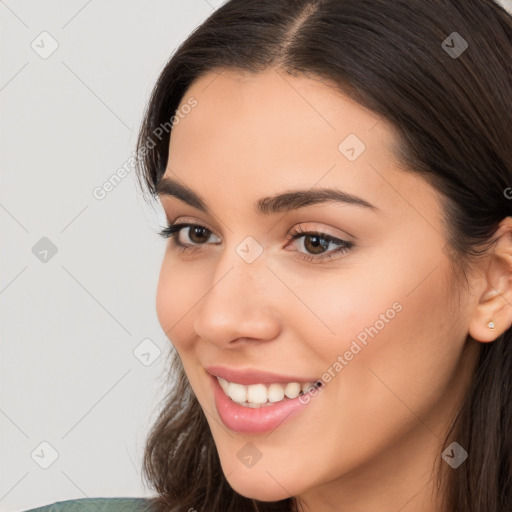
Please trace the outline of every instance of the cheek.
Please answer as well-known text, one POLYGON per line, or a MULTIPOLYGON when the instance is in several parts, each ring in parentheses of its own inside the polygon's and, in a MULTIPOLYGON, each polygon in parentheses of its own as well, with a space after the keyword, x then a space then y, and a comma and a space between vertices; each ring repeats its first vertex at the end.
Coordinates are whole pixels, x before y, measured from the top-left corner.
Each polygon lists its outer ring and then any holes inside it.
POLYGON ((365 431, 368 438, 380 444, 386 436, 393 437, 400 431, 399 425, 412 427, 417 421, 417 417, 428 417, 432 410, 451 393, 450 384, 459 363, 465 337, 463 331, 455 332, 449 320, 454 313, 446 282, 438 268, 428 275, 436 265, 421 262, 408 276, 397 266, 387 266, 385 273, 368 273, 358 281, 358 287, 345 281, 348 290, 339 292, 335 307, 329 307, 329 301, 324 302, 324 319, 337 332, 332 344, 323 344, 324 357, 332 368, 340 354, 343 360, 331 373, 339 376, 326 386, 326 391, 336 395, 336 400, 344 405, 343 428, 355 435, 365 431), (373 420, 380 417, 379 426, 373 420), (379 282, 378 289, 372 284, 379 282))
POLYGON ((450 321, 451 316, 457 316, 441 266, 430 259, 410 256, 408 265, 395 255, 389 253, 363 265, 348 264, 336 272, 326 272, 323 276, 314 278, 306 276, 294 280, 291 273, 283 277, 294 291, 304 302, 309 310, 299 303, 286 313, 288 322, 296 318, 295 329, 300 340, 307 344, 310 352, 309 358, 326 385, 326 393, 333 394, 332 398, 343 404, 353 426, 361 420, 363 424, 372 425, 375 413, 388 414, 393 411, 414 417, 401 401, 411 405, 414 410, 426 410, 441 400, 457 367, 465 336, 462 328, 454 329, 450 321))
POLYGON ((163 330, 178 350, 185 349, 192 330, 192 326, 194 305, 200 301, 201 295, 201 280, 204 284, 204 276, 199 276, 194 273, 193 268, 186 268, 183 264, 178 262, 174 256, 166 254, 161 266, 156 295, 156 311, 159 322, 163 330))
MULTIPOLYGON (((424 256, 422 260, 404 251, 400 254, 388 247, 381 250, 361 254, 324 273, 316 271, 298 276, 283 268, 283 277, 297 296, 304 302, 303 306, 290 295, 289 304, 298 304, 291 308, 302 327, 300 338, 308 343, 326 360, 335 360, 337 355, 351 349, 354 341, 363 348, 360 353, 367 352, 369 356, 382 347, 395 344, 398 352, 419 349, 423 352, 427 347, 417 338, 424 338, 428 333, 445 331, 448 327, 447 322, 450 300, 446 282, 436 262, 424 256)), ((431 256, 432 251, 423 253, 431 256)))
MULTIPOLYGON (((280 276, 293 292, 283 297, 282 303, 287 305, 281 309, 283 325, 292 326, 296 330, 298 339, 318 356, 327 371, 328 366, 336 361, 338 355, 343 354, 352 348, 354 352, 360 350, 352 342, 356 342, 362 347, 369 347, 371 339, 382 338, 384 334, 403 312, 404 291, 407 287, 400 264, 380 257, 374 262, 360 260, 363 256, 358 256, 333 265, 331 269, 312 269, 307 272, 298 272, 294 268, 282 266, 279 270, 280 276)), ((347 354, 348 358, 352 358, 353 354, 347 354)))

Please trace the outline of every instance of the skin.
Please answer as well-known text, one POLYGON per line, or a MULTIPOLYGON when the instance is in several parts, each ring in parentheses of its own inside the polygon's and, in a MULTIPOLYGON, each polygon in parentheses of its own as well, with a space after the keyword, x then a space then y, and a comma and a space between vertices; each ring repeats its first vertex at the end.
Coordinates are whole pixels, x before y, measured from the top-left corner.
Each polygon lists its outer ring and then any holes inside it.
MULTIPOLYGON (((470 276, 468 289, 456 280, 448 258, 439 193, 416 174, 402 171, 392 153, 396 138, 392 126, 319 79, 289 76, 274 68, 254 75, 229 71, 204 75, 189 88, 183 99, 196 98, 198 105, 173 128, 166 175, 184 183, 201 197, 214 214, 208 215, 171 196, 160 197, 168 222, 199 222, 213 233, 191 255, 177 250, 169 239, 160 273, 156 303, 159 322, 179 353, 191 385, 207 417, 226 479, 239 494, 268 502, 296 496, 307 511, 396 512, 428 512, 443 510, 434 492, 433 468, 445 446, 442 441, 471 378, 481 343, 492 341, 512 323, 510 308, 510 219, 501 225, 501 257, 485 258, 470 276), (267 435, 240 434, 227 429, 220 420, 204 366, 215 364, 321 378, 366 327, 372 326, 397 301, 402 308, 348 363, 300 412, 267 435), (354 205, 329 202, 264 217, 254 211, 257 199, 294 188, 331 187, 359 196, 377 207, 373 210, 354 205), (288 243, 287 234, 296 226, 351 241, 355 246, 323 263, 304 261, 300 256, 316 254, 307 236, 288 243), (340 143, 353 132, 367 147, 356 160, 351 162, 337 149, 340 143), (248 235, 258 241, 264 253, 249 265, 235 250, 248 235), (250 469, 240 462, 236 453, 250 441, 257 446, 263 457, 250 469), (497 327, 492 331, 486 326, 492 318, 497 327)), ((188 227, 178 235, 183 243, 193 245, 188 227)), ((327 253, 340 247, 331 243, 327 253)))

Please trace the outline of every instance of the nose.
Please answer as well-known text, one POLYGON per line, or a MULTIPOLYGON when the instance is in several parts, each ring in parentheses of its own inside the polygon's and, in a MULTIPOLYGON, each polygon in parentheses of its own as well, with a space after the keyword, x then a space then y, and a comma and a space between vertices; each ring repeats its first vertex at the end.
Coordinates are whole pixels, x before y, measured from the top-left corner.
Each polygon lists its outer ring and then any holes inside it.
POLYGON ((198 308, 194 323, 195 333, 203 339, 208 340, 220 348, 237 348, 248 341, 259 342, 269 341, 276 338, 280 331, 280 325, 278 309, 278 298, 272 291, 271 283, 273 275, 266 266, 263 257, 249 264, 235 254, 224 264, 217 267, 214 278, 198 308))

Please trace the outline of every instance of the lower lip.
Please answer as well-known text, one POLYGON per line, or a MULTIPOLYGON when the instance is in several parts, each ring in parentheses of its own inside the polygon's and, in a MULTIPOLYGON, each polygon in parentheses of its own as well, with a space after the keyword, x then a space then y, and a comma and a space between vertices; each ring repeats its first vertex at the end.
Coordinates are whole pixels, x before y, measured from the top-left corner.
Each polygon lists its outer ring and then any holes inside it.
POLYGON ((300 395, 293 399, 287 398, 270 406, 265 406, 258 408, 251 408, 240 405, 232 400, 226 395, 221 387, 217 377, 211 376, 213 380, 215 402, 218 414, 226 427, 235 432, 243 433, 260 434, 275 430, 279 426, 303 409, 307 405, 299 401, 300 395))

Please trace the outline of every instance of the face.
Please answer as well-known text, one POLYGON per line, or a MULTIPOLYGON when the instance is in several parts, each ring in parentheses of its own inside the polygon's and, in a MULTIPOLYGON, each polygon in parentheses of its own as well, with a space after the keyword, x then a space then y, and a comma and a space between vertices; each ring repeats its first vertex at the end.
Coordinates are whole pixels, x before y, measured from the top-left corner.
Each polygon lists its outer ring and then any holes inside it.
POLYGON ((391 149, 396 140, 392 127, 321 80, 290 76, 281 71, 269 70, 258 74, 218 73, 207 74, 189 88, 178 111, 189 112, 173 127, 165 176, 191 190, 203 203, 175 195, 177 188, 167 187, 160 197, 169 223, 186 224, 168 241, 161 269, 157 293, 157 313, 160 324, 179 353, 192 388, 208 420, 224 472, 231 486, 240 494, 262 500, 279 500, 292 495, 339 505, 378 479, 382 497, 387 480, 403 472, 405 488, 424 485, 441 445, 441 439, 468 382, 474 353, 465 341, 471 299, 457 288, 446 253, 440 195, 418 175, 400 169, 391 149), (228 398, 212 373, 227 378, 226 392, 239 400, 265 401, 270 393, 273 406, 245 407, 228 398), (289 387, 284 399, 278 385, 319 381, 322 388, 294 398, 295 384, 289 387), (303 193, 276 201, 261 199, 298 191, 303 193), (307 195, 322 189, 334 191, 307 201, 307 195), (197 103, 194 108, 180 110, 192 97, 197 103))

